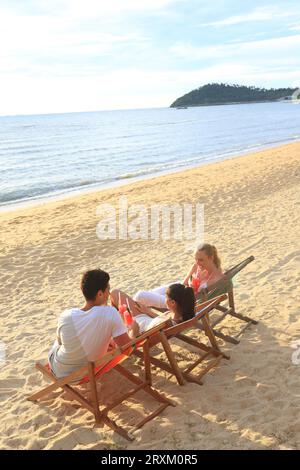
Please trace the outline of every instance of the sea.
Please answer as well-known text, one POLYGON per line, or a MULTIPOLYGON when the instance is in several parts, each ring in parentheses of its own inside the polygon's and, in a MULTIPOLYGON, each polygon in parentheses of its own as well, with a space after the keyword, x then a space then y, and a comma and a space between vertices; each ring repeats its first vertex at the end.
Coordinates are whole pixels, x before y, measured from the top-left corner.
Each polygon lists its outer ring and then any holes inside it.
POLYGON ((119 185, 163 174, 195 167, 295 141, 300 140, 300 105, 292 102, 273 102, 269 103, 237 104, 214 106, 191 107, 186 109, 162 108, 69 113, 63 114, 8 116, 0 117, 0 210, 85 192, 119 185))

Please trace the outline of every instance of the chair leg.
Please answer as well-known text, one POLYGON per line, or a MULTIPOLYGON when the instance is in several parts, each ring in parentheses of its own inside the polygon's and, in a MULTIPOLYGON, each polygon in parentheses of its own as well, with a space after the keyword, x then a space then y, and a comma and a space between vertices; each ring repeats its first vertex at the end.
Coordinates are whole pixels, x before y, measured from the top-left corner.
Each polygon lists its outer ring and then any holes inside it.
POLYGON ((197 376, 196 378, 191 374, 191 368, 190 370, 185 372, 184 375, 185 379, 189 381, 195 381, 195 379, 197 379, 198 383, 202 384, 201 380, 212 368, 217 367, 222 357, 220 354, 220 356, 211 361, 197 376))
POLYGON ((224 334, 218 331, 214 330, 213 331, 215 336, 218 337, 226 342, 232 343, 232 344, 236 345, 240 343, 240 341, 236 339, 235 338, 228 335, 224 335, 224 334))
POLYGON ((147 416, 142 420, 138 423, 136 424, 135 429, 135 430, 141 428, 144 424, 148 422, 157 416, 169 405, 165 403, 165 404, 160 405, 155 411, 147 416))
POLYGON ((144 391, 150 395, 157 401, 161 402, 162 403, 166 403, 171 406, 176 406, 173 402, 157 391, 148 384, 144 382, 126 369, 120 365, 115 366, 115 368, 118 372, 127 378, 127 379, 140 386, 144 384, 144 391))
POLYGON ((231 312, 229 312, 230 314, 231 315, 241 320, 246 322, 250 322, 254 324, 258 324, 258 322, 257 321, 252 319, 249 317, 237 313, 235 309, 234 295, 233 290, 228 293, 229 306, 231 307, 231 312))
POLYGON ((246 322, 254 324, 258 324, 258 321, 255 320, 250 318, 250 317, 240 314, 234 311, 235 312, 230 312, 229 314, 234 317, 246 322))
POLYGON ((221 354, 224 358, 229 360, 230 356, 224 353, 220 350, 216 350, 210 346, 205 345, 205 344, 190 337, 181 333, 176 335, 176 339, 177 338, 186 343, 189 344, 198 349, 200 349, 206 352, 208 352, 217 357, 221 354))
POLYGON ((225 341, 235 345, 239 344, 241 342, 237 338, 246 330, 249 325, 254 324, 259 324, 256 320, 251 319, 251 318, 238 313, 235 311, 235 307, 234 296, 233 291, 228 292, 228 296, 229 308, 218 305, 215 309, 220 311, 224 314, 216 320, 210 325, 212 329, 214 336, 219 338, 225 341), (234 337, 229 335, 225 335, 219 331, 218 331, 213 328, 222 321, 227 315, 231 316, 247 323, 246 327, 242 328, 240 332, 234 337))
POLYGON ((206 315, 202 318, 202 323, 204 331, 207 337, 208 337, 211 344, 214 349, 221 353, 220 349, 215 337, 214 332, 210 325, 209 320, 206 315))
MULTIPOLYGON (((165 361, 160 360, 150 355, 150 360, 151 364, 158 368, 167 372, 171 375, 175 375, 174 370, 171 366, 170 364, 165 361)), ((135 351, 134 354, 138 357, 142 359, 143 358, 143 354, 139 351, 135 351)), ((177 378, 179 385, 183 385, 185 384, 184 378, 183 381, 184 383, 180 384, 177 378)), ((180 370, 180 374, 182 377, 182 374, 180 370)))
POLYGON ((143 346, 143 354, 144 362, 145 374, 145 378, 146 382, 150 385, 152 385, 151 366, 150 355, 149 348, 149 344, 147 341, 143 346))
POLYGON ((99 407, 99 402, 97 389, 97 385, 95 379, 95 370, 94 363, 90 362, 88 366, 89 368, 90 389, 91 393, 91 400, 94 411, 95 421, 98 425, 102 423, 102 419, 101 414, 99 407))
POLYGON ((54 383, 51 384, 39 391, 28 397, 27 398, 28 401, 36 402, 41 398, 49 394, 59 388, 61 388, 61 385, 57 384, 57 381, 52 374, 50 376, 50 373, 46 373, 49 371, 44 370, 43 373, 45 375, 53 381, 54 383))
POLYGON ((170 364, 171 367, 179 385, 183 385, 185 384, 185 380, 184 379, 173 352, 167 339, 164 333, 160 332, 158 335, 170 364))
MULTIPOLYGON (((129 433, 123 428, 116 424, 116 422, 110 418, 106 415, 107 416, 103 416, 103 422, 114 431, 118 433, 120 435, 127 440, 131 442, 134 440, 134 437, 131 437, 129 433)), ((98 427, 97 425, 94 427, 98 427)))

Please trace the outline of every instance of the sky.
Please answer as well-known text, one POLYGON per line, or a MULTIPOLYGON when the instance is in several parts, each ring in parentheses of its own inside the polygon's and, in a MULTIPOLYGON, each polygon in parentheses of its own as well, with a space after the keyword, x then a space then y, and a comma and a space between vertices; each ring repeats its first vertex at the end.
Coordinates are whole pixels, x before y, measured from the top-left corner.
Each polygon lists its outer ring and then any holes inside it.
POLYGON ((33 114, 90 111, 113 109, 167 107, 178 97, 207 83, 222 82, 265 87, 300 87, 300 17, 299 0, 242 2, 235 0, 15 0, 0 0, 0 115, 33 114))

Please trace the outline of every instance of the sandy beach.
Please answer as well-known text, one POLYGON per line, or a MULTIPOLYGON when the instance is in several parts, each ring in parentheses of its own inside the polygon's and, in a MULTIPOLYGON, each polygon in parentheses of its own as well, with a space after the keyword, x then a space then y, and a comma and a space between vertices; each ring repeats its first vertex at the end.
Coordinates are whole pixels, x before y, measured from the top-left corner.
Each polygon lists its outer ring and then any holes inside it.
MULTIPOLYGON (((293 343, 300 340, 300 236, 299 216, 300 206, 300 146, 298 142, 209 165, 101 191, 0 214, 1 340, 6 355, 1 359, 0 380, 0 449, 296 449, 300 447, 300 364, 292 363, 293 343), (135 432, 135 441, 130 444, 108 428, 92 429, 92 416, 57 393, 35 405, 25 399, 45 382, 33 366, 37 360, 46 360, 47 353, 55 338, 57 318, 64 308, 83 304, 79 286, 81 275, 85 270, 100 267, 110 273, 112 287, 119 287, 132 294, 141 289, 154 287, 184 276, 193 261, 187 241, 119 240, 102 241, 97 238, 96 229, 99 218, 95 210, 100 203, 118 204, 119 196, 127 196, 129 204, 203 203, 205 207, 205 241, 216 245, 221 256, 223 268, 227 268, 254 254, 255 260, 237 277, 235 291, 237 310, 258 320, 259 324, 248 328, 237 346, 220 341, 220 346, 232 357, 205 376, 203 387, 190 383, 180 388, 174 379, 158 370, 153 371, 154 385, 176 403, 176 408, 167 408, 164 413, 135 432)), ((106 377, 102 385, 105 398, 124 384, 115 372, 106 377)), ((123 423, 134 420, 146 400, 131 407, 122 407, 120 417, 123 423)), ((225 330, 234 335, 239 325, 226 319, 225 330)), ((132 358, 127 362, 133 371, 138 369, 138 362, 132 358)))

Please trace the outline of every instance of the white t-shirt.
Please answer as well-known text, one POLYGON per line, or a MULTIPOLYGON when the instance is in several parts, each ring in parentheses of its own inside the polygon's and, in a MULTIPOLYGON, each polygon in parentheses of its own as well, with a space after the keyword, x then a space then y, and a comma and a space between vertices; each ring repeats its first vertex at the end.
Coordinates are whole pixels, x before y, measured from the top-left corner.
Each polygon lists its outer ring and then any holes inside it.
POLYGON ((58 378, 63 377, 83 366, 89 361, 95 361, 103 356, 107 351, 110 340, 123 334, 127 333, 127 329, 122 320, 119 313, 114 307, 108 306, 94 306, 89 311, 84 311, 77 308, 69 309, 64 311, 59 318, 58 322, 57 335, 61 341, 61 345, 56 341, 50 352, 48 357, 51 368, 54 373, 58 378))
POLYGON ((176 323, 172 320, 172 316, 169 311, 168 313, 161 315, 158 316, 154 318, 151 317, 146 314, 140 314, 135 316, 134 318, 137 323, 138 323, 139 327, 140 334, 141 334, 147 331, 165 321, 169 319, 172 324, 176 323))

